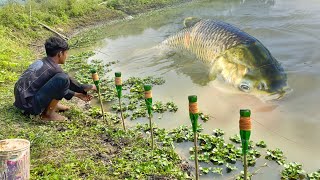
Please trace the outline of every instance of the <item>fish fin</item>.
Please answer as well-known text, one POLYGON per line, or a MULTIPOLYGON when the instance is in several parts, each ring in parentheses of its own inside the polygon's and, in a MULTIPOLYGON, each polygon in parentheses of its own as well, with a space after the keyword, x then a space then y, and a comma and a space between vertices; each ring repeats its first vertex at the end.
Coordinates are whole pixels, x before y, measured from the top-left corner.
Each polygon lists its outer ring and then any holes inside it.
POLYGON ((188 28, 194 25, 201 20, 201 19, 194 17, 188 17, 184 19, 183 23, 185 28, 188 28))
POLYGON ((209 74, 208 78, 210 82, 211 81, 214 81, 217 77, 217 75, 215 74, 209 74))
POLYGON ((211 68, 211 69, 208 74, 208 77, 209 81, 214 81, 217 77, 218 73, 211 68))

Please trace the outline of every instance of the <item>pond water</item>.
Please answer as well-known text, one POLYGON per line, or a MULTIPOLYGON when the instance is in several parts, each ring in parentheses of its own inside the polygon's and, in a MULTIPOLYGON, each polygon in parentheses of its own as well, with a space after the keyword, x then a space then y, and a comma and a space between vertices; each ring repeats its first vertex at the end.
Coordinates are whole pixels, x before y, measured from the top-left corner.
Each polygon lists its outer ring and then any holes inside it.
MULTIPOLYGON (((101 59, 105 62, 119 60, 112 70, 122 72, 124 81, 128 76, 136 76, 143 77, 151 75, 164 77, 166 81, 165 85, 153 87, 153 100, 174 101, 180 109, 175 113, 170 113, 162 115, 156 115, 154 119, 156 124, 160 127, 169 129, 184 125, 190 125, 188 114, 188 103, 187 96, 193 94, 198 95, 198 102, 200 110, 211 116, 210 120, 204 124, 204 132, 211 133, 213 129, 219 128, 223 129, 228 137, 238 133, 239 108, 248 108, 252 110, 253 128, 251 137, 253 141, 265 140, 270 149, 280 148, 286 155, 288 162, 296 161, 303 164, 303 168, 309 172, 317 170, 320 166, 320 113, 319 109, 320 87, 320 50, 320 3, 316 0, 218 0, 195 2, 137 17, 127 21, 106 26, 99 29, 107 37, 95 48, 97 53, 92 59, 101 59), (182 28, 183 19, 190 16, 222 20, 232 24, 247 32, 261 41, 284 67, 288 75, 288 82, 293 92, 284 98, 270 102, 264 102, 252 95, 241 93, 233 87, 219 80, 209 81, 207 74, 209 69, 198 61, 184 55, 164 56, 160 49, 155 48, 162 41, 182 28)), ((252 179, 278 179, 281 167, 262 159, 255 168, 250 168, 251 172, 258 169, 259 165, 267 162, 270 167, 261 169, 252 179)), ((177 145, 177 151, 183 156, 187 157, 190 144, 177 145)), ((202 179, 212 179, 212 175, 200 177, 202 179)), ((147 123, 147 119, 135 121, 147 123)), ((233 175, 226 175, 222 177, 228 179, 233 175)), ((219 179, 220 176, 213 176, 219 179)))

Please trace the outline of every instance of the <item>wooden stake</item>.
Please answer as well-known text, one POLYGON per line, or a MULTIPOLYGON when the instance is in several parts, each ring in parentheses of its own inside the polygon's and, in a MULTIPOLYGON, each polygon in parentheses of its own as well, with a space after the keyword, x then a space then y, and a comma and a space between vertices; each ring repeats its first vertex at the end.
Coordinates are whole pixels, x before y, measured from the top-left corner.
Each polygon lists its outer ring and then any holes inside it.
POLYGON ((100 103, 102 113, 103 119, 103 121, 106 121, 109 126, 108 120, 107 122, 105 119, 105 117, 103 104, 101 98, 100 88, 96 88, 98 89, 98 95, 100 103))
POLYGON ((189 105, 189 114, 192 125, 192 129, 194 134, 194 139, 195 157, 195 165, 196 173, 195 171, 196 176, 196 180, 200 179, 199 178, 199 173, 198 156, 198 145, 197 140, 198 136, 197 132, 198 122, 199 112, 197 102, 197 96, 193 95, 189 96, 188 95, 189 105))
POLYGON ((247 180, 247 156, 248 155, 244 154, 244 180, 247 180))
POLYGON ((154 148, 154 138, 153 131, 152 122, 152 118, 150 114, 149 116, 149 122, 150 126, 151 140, 151 146, 153 150, 154 148))
POLYGON ((152 90, 151 92, 152 86, 150 85, 144 85, 145 95, 145 100, 146 104, 149 117, 150 130, 151 136, 151 146, 153 150, 154 148, 154 139, 153 135, 152 118, 152 90))
POLYGON ((121 72, 115 72, 115 83, 117 94, 119 101, 120 112, 123 126, 123 128, 126 132, 126 129, 123 115, 121 103, 122 89, 122 83, 121 72))
POLYGON ((104 108, 103 105, 101 97, 100 88, 99 86, 100 82, 99 76, 96 71, 95 69, 91 69, 92 77, 94 83, 96 87, 98 92, 98 96, 99 98, 101 109, 103 118, 103 122, 104 121, 109 125, 108 121, 105 120, 104 108))
POLYGON ((248 109, 241 109, 240 112, 240 118, 239 122, 240 134, 242 145, 243 160, 244 172, 244 180, 247 180, 247 168, 248 170, 247 163, 247 157, 249 141, 251 133, 251 121, 250 117, 251 115, 251 111, 248 109))
POLYGON ((69 38, 54 30, 48 26, 38 21, 39 24, 48 30, 54 33, 62 38, 66 40, 70 39, 69 38))
POLYGON ((120 110, 121 117, 124 130, 126 131, 126 127, 125 126, 123 114, 122 109, 121 102, 121 98, 119 98, 119 102, 120 110))
POLYGON ((197 133, 194 133, 194 140, 195 154, 195 160, 196 174, 196 180, 200 179, 199 178, 199 172, 198 157, 198 148, 197 137, 198 139, 197 135, 198 137, 197 133))

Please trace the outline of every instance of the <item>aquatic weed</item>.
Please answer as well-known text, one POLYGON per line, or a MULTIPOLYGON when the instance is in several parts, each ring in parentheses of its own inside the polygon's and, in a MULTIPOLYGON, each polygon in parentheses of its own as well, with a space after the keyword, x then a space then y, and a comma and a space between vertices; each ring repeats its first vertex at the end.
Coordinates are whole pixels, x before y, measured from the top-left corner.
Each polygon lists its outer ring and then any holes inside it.
POLYGON ((306 173, 303 169, 302 171, 302 165, 298 163, 293 162, 295 163, 284 164, 284 168, 281 173, 281 179, 305 179, 306 175, 306 173))
POLYGON ((276 161, 279 165, 283 165, 285 162, 285 158, 283 153, 280 149, 276 148, 277 149, 273 150, 268 149, 267 152, 267 156, 266 154, 265 159, 276 161))
POLYGON ((126 111, 127 109, 127 107, 125 103, 123 101, 121 104, 121 108, 120 110, 120 105, 118 104, 112 104, 111 108, 115 111, 118 112, 120 112, 122 109, 122 111, 126 111))
POLYGON ((141 117, 147 117, 146 109, 147 110, 146 108, 138 108, 136 109, 135 109, 131 115, 131 118, 129 119, 134 120, 141 117))
POLYGON ((203 119, 203 122, 207 122, 209 119, 209 115, 202 113, 204 112, 199 112, 199 116, 202 121, 203 119))
POLYGON ((199 169, 201 173, 200 174, 201 176, 203 172, 203 174, 208 174, 211 170, 212 172, 212 167, 200 167, 199 169))
POLYGON ((240 136, 237 134, 235 135, 230 137, 229 140, 230 140, 235 143, 240 144, 241 142, 240 136))
MULTIPOLYGON (((239 175, 236 176, 235 180, 244 180, 244 171, 241 171, 239 175)), ((254 174, 252 174, 249 172, 247 172, 247 176, 248 178, 246 179, 251 179, 253 175, 254 174)))
POLYGON ((231 166, 228 162, 226 165, 226 172, 229 173, 232 171, 237 170, 237 167, 235 166, 231 166))
POLYGON ((224 168, 215 167, 213 167, 212 170, 213 173, 221 175, 224 174, 222 173, 223 169, 224 168))
POLYGON ((172 102, 167 102, 166 104, 166 108, 171 112, 176 112, 178 110, 178 106, 173 102, 171 101, 172 102))
POLYGON ((311 180, 319 180, 320 178, 320 169, 316 172, 315 172, 307 174, 307 177, 311 180))
POLYGON ((225 133, 223 130, 219 129, 215 129, 214 131, 213 129, 213 135, 217 137, 223 136, 225 133))
POLYGON ((258 147, 262 148, 266 148, 267 146, 265 142, 263 141, 259 141, 261 142, 257 142, 256 145, 258 147))
POLYGON ((154 112, 162 113, 166 111, 167 109, 167 107, 163 104, 164 103, 160 101, 156 101, 153 105, 152 108, 154 112))

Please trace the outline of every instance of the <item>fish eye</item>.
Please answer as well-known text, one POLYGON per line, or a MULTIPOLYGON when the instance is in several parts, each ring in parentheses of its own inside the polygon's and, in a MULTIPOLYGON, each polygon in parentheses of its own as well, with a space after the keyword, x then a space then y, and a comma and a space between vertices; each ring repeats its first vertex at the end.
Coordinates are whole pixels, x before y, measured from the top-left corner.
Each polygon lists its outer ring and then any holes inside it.
POLYGON ((250 88, 248 84, 244 83, 240 84, 239 88, 243 91, 245 92, 249 92, 250 90, 250 88))

